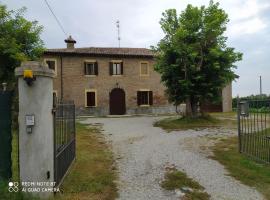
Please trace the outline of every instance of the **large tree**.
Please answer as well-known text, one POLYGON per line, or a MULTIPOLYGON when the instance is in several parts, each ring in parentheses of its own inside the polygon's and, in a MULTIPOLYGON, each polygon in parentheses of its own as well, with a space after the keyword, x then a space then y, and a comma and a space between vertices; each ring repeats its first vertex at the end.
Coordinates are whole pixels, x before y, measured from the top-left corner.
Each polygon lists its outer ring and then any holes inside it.
POLYGON ((227 47, 226 43, 227 39, 224 35, 228 21, 228 16, 223 9, 219 8, 219 3, 215 3, 211 0, 208 7, 203 6, 197 7, 190 5, 178 16, 175 9, 169 9, 164 12, 160 22, 161 27, 165 34, 165 36, 154 49, 156 53, 156 63, 155 68, 161 75, 161 79, 167 88, 166 92, 170 101, 176 106, 184 102, 186 103, 186 114, 190 116, 197 116, 198 106, 206 101, 216 101, 220 99, 220 95, 222 88, 238 77, 233 71, 236 67, 234 63, 242 59, 242 53, 235 52, 234 48, 227 47))
POLYGON ((0 83, 4 82, 8 83, 10 87, 14 87, 15 80, 14 73, 14 69, 19 66, 22 61, 29 60, 34 60, 38 59, 41 54, 43 50, 43 43, 40 37, 41 32, 43 28, 35 21, 29 21, 25 19, 23 15, 26 9, 24 8, 20 9, 16 11, 10 10, 12 11, 7 10, 6 6, 0 4, 0 83))

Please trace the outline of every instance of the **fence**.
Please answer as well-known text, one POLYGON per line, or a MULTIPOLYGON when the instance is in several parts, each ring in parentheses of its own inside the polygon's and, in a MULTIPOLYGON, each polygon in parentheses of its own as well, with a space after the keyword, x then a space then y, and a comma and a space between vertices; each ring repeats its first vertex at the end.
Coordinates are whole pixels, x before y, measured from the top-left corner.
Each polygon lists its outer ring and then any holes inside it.
POLYGON ((67 171, 75 158, 76 140, 75 136, 76 132, 75 125, 75 106, 73 101, 59 101, 55 100, 54 107, 54 167, 55 171, 54 178, 57 185, 60 184, 67 171))
POLYGON ((12 137, 11 132, 11 102, 12 92, 8 91, 1 91, 0 89, 0 181, 1 179, 2 178, 7 179, 11 178, 11 147, 12 149, 11 142, 12 137))
POLYGON ((270 163, 270 100, 242 100, 238 102, 238 124, 239 146, 239 150, 240 152, 249 156, 255 159, 263 162, 270 163))

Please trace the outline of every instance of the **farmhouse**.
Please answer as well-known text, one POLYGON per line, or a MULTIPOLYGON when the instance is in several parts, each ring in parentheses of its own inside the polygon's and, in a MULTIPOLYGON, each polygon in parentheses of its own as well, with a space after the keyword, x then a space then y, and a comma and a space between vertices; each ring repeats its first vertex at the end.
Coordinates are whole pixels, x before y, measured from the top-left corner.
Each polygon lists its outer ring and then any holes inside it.
MULTIPOLYGON (((144 48, 107 48, 101 47, 75 48, 75 40, 71 36, 65 40, 67 47, 62 49, 49 49, 44 52, 43 59, 48 64, 49 68, 55 70, 54 89, 55 95, 59 98, 74 100, 76 107, 76 111, 78 115, 107 115, 142 114, 151 113, 158 114, 175 112, 175 108, 168 101, 164 92, 165 88, 160 81, 160 75, 154 69, 154 55, 151 50, 144 48)), ((231 111, 231 84, 223 89, 222 94, 222 102, 217 105, 203 105, 204 110, 226 111, 231 111)))

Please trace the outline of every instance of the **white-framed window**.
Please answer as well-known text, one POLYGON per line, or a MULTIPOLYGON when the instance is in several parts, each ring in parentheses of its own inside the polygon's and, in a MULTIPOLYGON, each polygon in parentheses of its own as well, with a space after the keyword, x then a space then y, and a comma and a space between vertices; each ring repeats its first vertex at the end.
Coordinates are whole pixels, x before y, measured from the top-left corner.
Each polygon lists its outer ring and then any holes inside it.
POLYGON ((110 64, 110 75, 123 75, 123 62, 120 60, 116 60, 118 61, 111 61, 110 64))
POLYGON ((147 62, 140 62, 140 76, 149 76, 149 63, 147 62))
POLYGON ((49 69, 52 69, 55 73, 56 75, 57 73, 57 60, 53 58, 47 58, 43 60, 45 61, 44 62, 48 65, 49 69))
POLYGON ((96 107, 97 105, 97 91, 94 89, 86 89, 85 92, 85 107, 96 107))

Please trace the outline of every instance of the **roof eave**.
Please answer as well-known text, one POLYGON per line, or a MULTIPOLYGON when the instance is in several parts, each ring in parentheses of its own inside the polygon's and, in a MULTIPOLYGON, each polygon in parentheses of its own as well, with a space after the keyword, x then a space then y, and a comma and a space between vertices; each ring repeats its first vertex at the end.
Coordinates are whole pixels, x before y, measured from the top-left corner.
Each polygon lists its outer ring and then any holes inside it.
POLYGON ((47 55, 64 56, 88 56, 105 57, 140 57, 149 58, 153 58, 156 56, 152 55, 146 54, 145 55, 141 54, 142 55, 130 54, 102 54, 94 53, 72 52, 58 52, 44 51, 43 55, 47 55))

